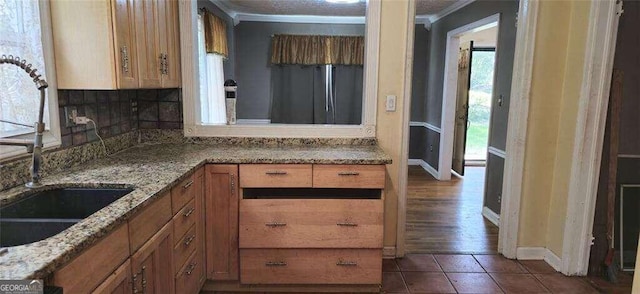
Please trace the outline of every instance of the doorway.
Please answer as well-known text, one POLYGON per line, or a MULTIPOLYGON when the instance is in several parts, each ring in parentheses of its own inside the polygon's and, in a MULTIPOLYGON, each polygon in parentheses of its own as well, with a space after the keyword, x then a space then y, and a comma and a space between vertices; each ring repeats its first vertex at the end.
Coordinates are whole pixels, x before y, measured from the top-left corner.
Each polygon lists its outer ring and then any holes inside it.
POLYGON ((486 166, 489 137, 493 88, 495 77, 495 66, 497 42, 498 21, 476 27, 460 33, 455 36, 459 40, 457 77, 455 121, 453 136, 452 170, 459 176, 464 176, 466 166, 486 166))

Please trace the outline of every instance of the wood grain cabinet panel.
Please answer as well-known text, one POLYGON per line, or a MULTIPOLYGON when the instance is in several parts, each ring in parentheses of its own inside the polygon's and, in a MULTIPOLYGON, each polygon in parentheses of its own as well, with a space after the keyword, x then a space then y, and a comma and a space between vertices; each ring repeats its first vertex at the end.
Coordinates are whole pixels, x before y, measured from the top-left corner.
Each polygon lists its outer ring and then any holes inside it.
POLYGON ((115 62, 115 66, 117 81, 117 89, 130 89, 139 87, 138 68, 138 63, 135 32, 135 13, 133 4, 134 0, 111 0, 112 6, 112 12, 114 21, 113 26, 114 30, 115 62))
POLYGON ((64 288, 65 293, 88 293, 92 291, 97 287, 129 257, 129 246, 128 227, 126 224, 121 226, 110 234, 88 249, 61 269, 55 272, 53 276, 53 284, 64 288))
MULTIPOLYGON (((122 73, 117 63, 118 51, 119 46, 123 46, 129 41, 125 36, 125 32, 113 31, 123 28, 127 29, 125 25, 115 25, 113 17, 119 18, 128 17, 122 12, 129 9, 128 1, 111 1, 107 0, 95 1, 50 1, 53 43, 56 67, 57 85, 59 89, 118 89, 118 79, 122 73), (115 12, 112 16, 112 8, 115 12)), ((130 55, 130 61, 135 62, 135 57, 130 55)))
POLYGON ((200 292, 201 286, 200 278, 203 274, 204 267, 199 266, 203 264, 202 252, 194 251, 185 263, 183 267, 177 272, 175 280, 175 293, 186 294, 195 294, 200 292))
POLYGON ((137 53, 139 61, 140 88, 162 88, 162 77, 161 66, 162 58, 160 55, 161 51, 160 46, 160 35, 161 33, 159 23, 158 0, 139 0, 134 2, 136 17, 137 53))
POLYGON ((179 212, 185 205, 195 197, 196 189, 195 180, 194 175, 190 175, 175 186, 171 189, 172 207, 172 212, 175 214, 179 212))
POLYGON ((238 184, 237 180, 238 170, 238 165, 207 165, 205 172, 206 191, 205 198, 206 224, 206 246, 207 278, 214 280, 238 280, 238 184))
POLYGON ((312 187, 312 165, 308 164, 244 164, 239 166, 240 174, 240 188, 278 188, 307 187, 312 187))
POLYGON ((162 88, 177 88, 181 86, 181 72, 180 49, 179 24, 178 9, 178 0, 159 0, 158 5, 158 10, 159 16, 162 21, 159 23, 160 27, 160 32, 159 36, 160 40, 160 53, 162 57, 164 69, 162 71, 162 88))
POLYGON ((385 165, 314 165, 313 170, 313 188, 358 188, 379 189, 383 189, 385 185, 385 165))
POLYGON ((129 222, 129 231, 131 251, 132 253, 138 250, 144 243, 161 229, 172 218, 171 209, 171 198, 169 194, 164 194, 148 206, 134 216, 129 222))
POLYGON ((174 269, 172 256, 174 243, 171 223, 168 223, 161 229, 135 253, 131 257, 134 293, 174 293, 175 286, 174 282, 174 269))
POLYGON ((96 294, 128 294, 132 293, 132 283, 131 264, 128 258, 125 263, 124 263, 109 276, 93 293, 96 294))
POLYGON ((177 239, 182 238, 183 235, 195 224, 200 213, 197 209, 195 199, 192 199, 189 203, 182 208, 173 218, 174 231, 174 235, 177 239))
POLYGON ((381 248, 383 235, 383 200, 301 199, 253 199, 240 201, 240 248, 381 248))
POLYGON ((241 283, 246 284, 380 284, 382 275, 382 249, 241 249, 241 283))

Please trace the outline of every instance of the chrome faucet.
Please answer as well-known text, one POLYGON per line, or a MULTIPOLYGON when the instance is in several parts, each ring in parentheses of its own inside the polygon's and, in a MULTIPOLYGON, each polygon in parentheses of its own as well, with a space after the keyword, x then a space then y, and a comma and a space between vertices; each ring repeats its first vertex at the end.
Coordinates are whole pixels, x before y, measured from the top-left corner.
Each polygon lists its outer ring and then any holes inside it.
MULTIPOLYGON (((32 79, 40 93, 40 100, 38 120, 34 125, 35 136, 33 140, 13 139, 0 139, 0 145, 4 145, 23 146, 27 148, 27 152, 32 154, 31 177, 31 181, 25 184, 27 187, 31 188, 39 186, 41 155, 43 144, 43 134, 45 130, 45 125, 43 120, 45 101, 45 90, 48 86, 47 82, 36 73, 38 69, 32 68, 32 64, 27 64, 26 60, 10 55, 0 55, 0 64, 12 64, 22 68, 32 79)), ((1 122, 30 127, 30 125, 3 120, 0 120, 1 122)))

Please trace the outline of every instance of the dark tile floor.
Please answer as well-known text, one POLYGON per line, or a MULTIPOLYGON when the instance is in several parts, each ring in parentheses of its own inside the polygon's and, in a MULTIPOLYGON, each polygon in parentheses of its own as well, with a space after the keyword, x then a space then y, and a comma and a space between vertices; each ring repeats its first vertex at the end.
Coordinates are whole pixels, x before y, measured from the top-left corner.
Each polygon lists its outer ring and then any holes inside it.
POLYGON ((557 272, 550 266, 543 261, 518 261, 506 259, 500 255, 462 255, 440 254, 409 254, 401 259, 384 259, 383 264, 383 293, 577 293, 581 294, 594 293, 631 293, 631 283, 627 276, 621 276, 618 285, 611 285, 601 279, 593 279, 582 277, 567 277, 557 272))

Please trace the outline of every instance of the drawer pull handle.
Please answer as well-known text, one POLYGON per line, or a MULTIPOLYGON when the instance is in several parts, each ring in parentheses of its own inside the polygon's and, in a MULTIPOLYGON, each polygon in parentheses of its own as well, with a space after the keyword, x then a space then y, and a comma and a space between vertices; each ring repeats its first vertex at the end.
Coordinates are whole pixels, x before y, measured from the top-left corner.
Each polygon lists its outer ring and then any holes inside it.
POLYGON ((187 212, 186 211, 183 215, 184 217, 188 217, 195 211, 195 207, 190 208, 187 212))
POLYGON ((357 266, 357 262, 353 261, 339 261, 335 264, 338 266, 357 266))
POLYGON ((357 176, 361 174, 358 172, 339 172, 338 175, 341 176, 357 176))
POLYGON ((193 272, 197 264, 197 262, 192 262, 194 263, 191 263, 185 272, 186 275, 191 275, 193 272))
POLYGON ((286 223, 272 222, 270 223, 266 223, 265 226, 270 227, 281 227, 286 226, 286 223))
POLYGON ((357 223, 345 222, 338 222, 337 224, 338 226, 353 227, 357 227, 358 225, 357 223))
POLYGON ((287 266, 287 263, 285 262, 280 261, 274 262, 275 261, 270 261, 265 263, 265 266, 272 267, 276 267, 287 266))
POLYGON ((266 171, 265 174, 270 175, 286 175, 289 173, 286 171, 266 171))
POLYGON ((195 181, 191 180, 189 182, 184 185, 183 184, 183 189, 188 189, 194 182, 195 181))
POLYGON ((195 233, 194 235, 193 235, 189 237, 184 241, 184 245, 187 246, 189 246, 193 241, 196 237, 195 233))

